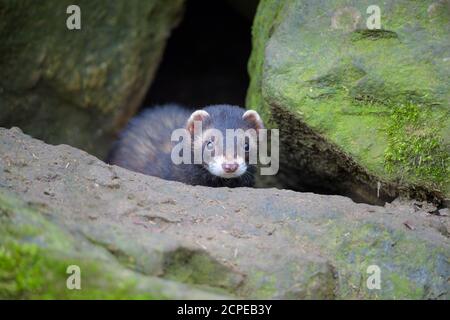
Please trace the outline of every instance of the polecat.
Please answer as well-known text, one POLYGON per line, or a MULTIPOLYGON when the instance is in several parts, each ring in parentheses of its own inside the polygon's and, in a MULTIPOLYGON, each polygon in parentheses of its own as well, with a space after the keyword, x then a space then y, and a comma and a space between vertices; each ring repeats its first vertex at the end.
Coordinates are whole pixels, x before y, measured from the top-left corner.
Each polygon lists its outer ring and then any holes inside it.
POLYGON ((254 185, 255 165, 249 163, 248 155, 252 148, 257 147, 257 143, 248 143, 248 136, 243 147, 245 154, 236 152, 230 156, 225 150, 226 141, 223 141, 222 148, 218 150, 219 141, 215 141, 215 137, 211 137, 209 133, 211 128, 220 130, 225 140, 226 134, 226 129, 258 130, 264 128, 263 122, 257 112, 252 110, 247 111, 236 106, 226 105, 213 105, 192 113, 186 109, 172 104, 152 108, 144 111, 132 119, 127 126, 121 133, 119 138, 115 143, 109 157, 109 163, 138 172, 170 180, 178 181, 193 185, 201 185, 215 187, 250 187, 254 185), (171 141, 172 131, 181 128, 186 128, 191 139, 192 155, 196 148, 212 150, 212 156, 198 164, 175 164, 172 160, 171 155, 175 142, 171 141), (201 122, 202 134, 197 137, 195 128, 201 122))

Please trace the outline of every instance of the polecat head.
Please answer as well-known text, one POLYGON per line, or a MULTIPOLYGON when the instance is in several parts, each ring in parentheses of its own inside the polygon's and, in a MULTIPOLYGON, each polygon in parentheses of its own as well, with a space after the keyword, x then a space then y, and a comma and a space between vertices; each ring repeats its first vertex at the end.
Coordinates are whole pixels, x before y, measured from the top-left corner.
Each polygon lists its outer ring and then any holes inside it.
POLYGON ((202 165, 206 169, 213 175, 223 178, 236 178, 244 175, 247 171, 250 165, 256 164, 256 159, 258 143, 257 135, 259 130, 264 128, 261 118, 257 112, 253 110, 245 110, 236 106, 224 105, 212 106, 193 112, 187 122, 186 126, 191 135, 193 143, 193 151, 202 153, 202 165))

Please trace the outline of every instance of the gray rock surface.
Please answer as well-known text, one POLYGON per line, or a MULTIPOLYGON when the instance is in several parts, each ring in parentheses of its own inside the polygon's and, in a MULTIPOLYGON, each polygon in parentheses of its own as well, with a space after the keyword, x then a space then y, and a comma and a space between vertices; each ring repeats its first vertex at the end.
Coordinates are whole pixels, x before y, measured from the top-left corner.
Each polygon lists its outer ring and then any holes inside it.
POLYGON ((182 15, 183 0, 166 1, 162 0, 93 1, 81 0, 76 2, 81 12, 81 30, 69 30, 65 24, 70 15, 65 12, 74 1, 36 1, 19 0, 15 1, 0 1, 0 127, 18 126, 26 133, 52 144, 66 143, 84 150, 99 157, 105 156, 113 136, 140 107, 158 66, 168 37, 182 15))
POLYGON ((450 266, 449 217, 427 213, 424 206, 398 202, 381 207, 355 203, 348 198, 272 189, 239 189, 194 187, 139 174, 114 166, 110 166, 83 151, 64 145, 52 146, 31 138, 15 128, 10 130, 0 129, 0 279, 0 297, 42 297, 71 298, 75 297, 170 298, 207 298, 230 297, 307 299, 314 298, 336 299, 351 298, 418 298, 449 299, 450 266), (65 289, 65 269, 69 263, 79 265, 82 271, 82 290, 75 292, 65 289), (380 267, 381 290, 369 290, 366 285, 369 265, 380 267))

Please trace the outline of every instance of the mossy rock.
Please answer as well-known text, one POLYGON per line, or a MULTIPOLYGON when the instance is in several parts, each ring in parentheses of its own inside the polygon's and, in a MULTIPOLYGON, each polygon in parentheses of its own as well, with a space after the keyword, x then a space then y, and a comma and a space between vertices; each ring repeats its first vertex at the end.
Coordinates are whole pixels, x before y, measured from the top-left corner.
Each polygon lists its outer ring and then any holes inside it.
POLYGON ((247 98, 247 107, 259 110, 271 126, 280 128, 281 144, 281 170, 279 177, 285 186, 294 187, 301 185, 316 191, 345 194, 356 200, 380 203, 402 194, 439 202, 450 196, 449 156, 450 152, 450 40, 450 1, 387 1, 380 4, 381 18, 381 30, 369 30, 365 23, 371 14, 365 13, 372 1, 331 1, 289 0, 285 1, 263 0, 259 5, 253 28, 253 50, 249 65, 251 83, 247 98))
POLYGON ((31 138, 17 129, 6 130, 0 127, 0 298, 150 298, 216 298, 229 297, 259 299, 350 299, 358 298, 382 299, 449 299, 450 260, 449 217, 426 213, 425 204, 414 201, 403 203, 397 201, 384 207, 353 203, 349 198, 273 189, 241 188, 229 189, 187 185, 144 175, 106 164, 82 151, 66 145, 52 146, 31 138), (67 268, 72 264, 81 268, 81 290, 70 290, 66 288, 67 268), (375 289, 367 287, 369 266, 379 267, 381 286, 375 289))
POLYGON ((83 149, 98 156, 105 156, 113 135, 139 107, 152 80, 171 30, 180 19, 183 0, 168 1, 158 0, 143 1, 135 0, 119 2, 101 1, 76 1, 81 11, 81 30, 67 30, 66 20, 69 16, 66 11, 72 0, 35 2, 25 0, 0 2, 0 71, 0 125, 5 127, 18 126, 29 134, 53 144, 69 144, 83 149))
POLYGON ((98 247, 73 234, 42 216, 40 212, 43 208, 30 206, 4 190, 0 190, 0 299, 216 299, 225 297, 214 293, 192 288, 187 285, 142 274, 131 270, 118 263, 112 255, 98 247), (67 270, 72 264, 80 267, 81 289, 69 289, 66 284, 70 274, 67 270))

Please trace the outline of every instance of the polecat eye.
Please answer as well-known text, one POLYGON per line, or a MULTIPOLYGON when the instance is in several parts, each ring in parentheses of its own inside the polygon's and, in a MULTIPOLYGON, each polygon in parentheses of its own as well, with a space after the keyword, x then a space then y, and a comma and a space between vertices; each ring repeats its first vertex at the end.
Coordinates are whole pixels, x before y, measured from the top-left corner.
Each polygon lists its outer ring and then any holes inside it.
POLYGON ((208 141, 206 145, 206 148, 209 150, 213 150, 214 148, 214 143, 212 141, 208 141))
POLYGON ((244 145, 244 150, 245 152, 249 152, 249 149, 250 147, 248 142, 247 141, 244 145))

